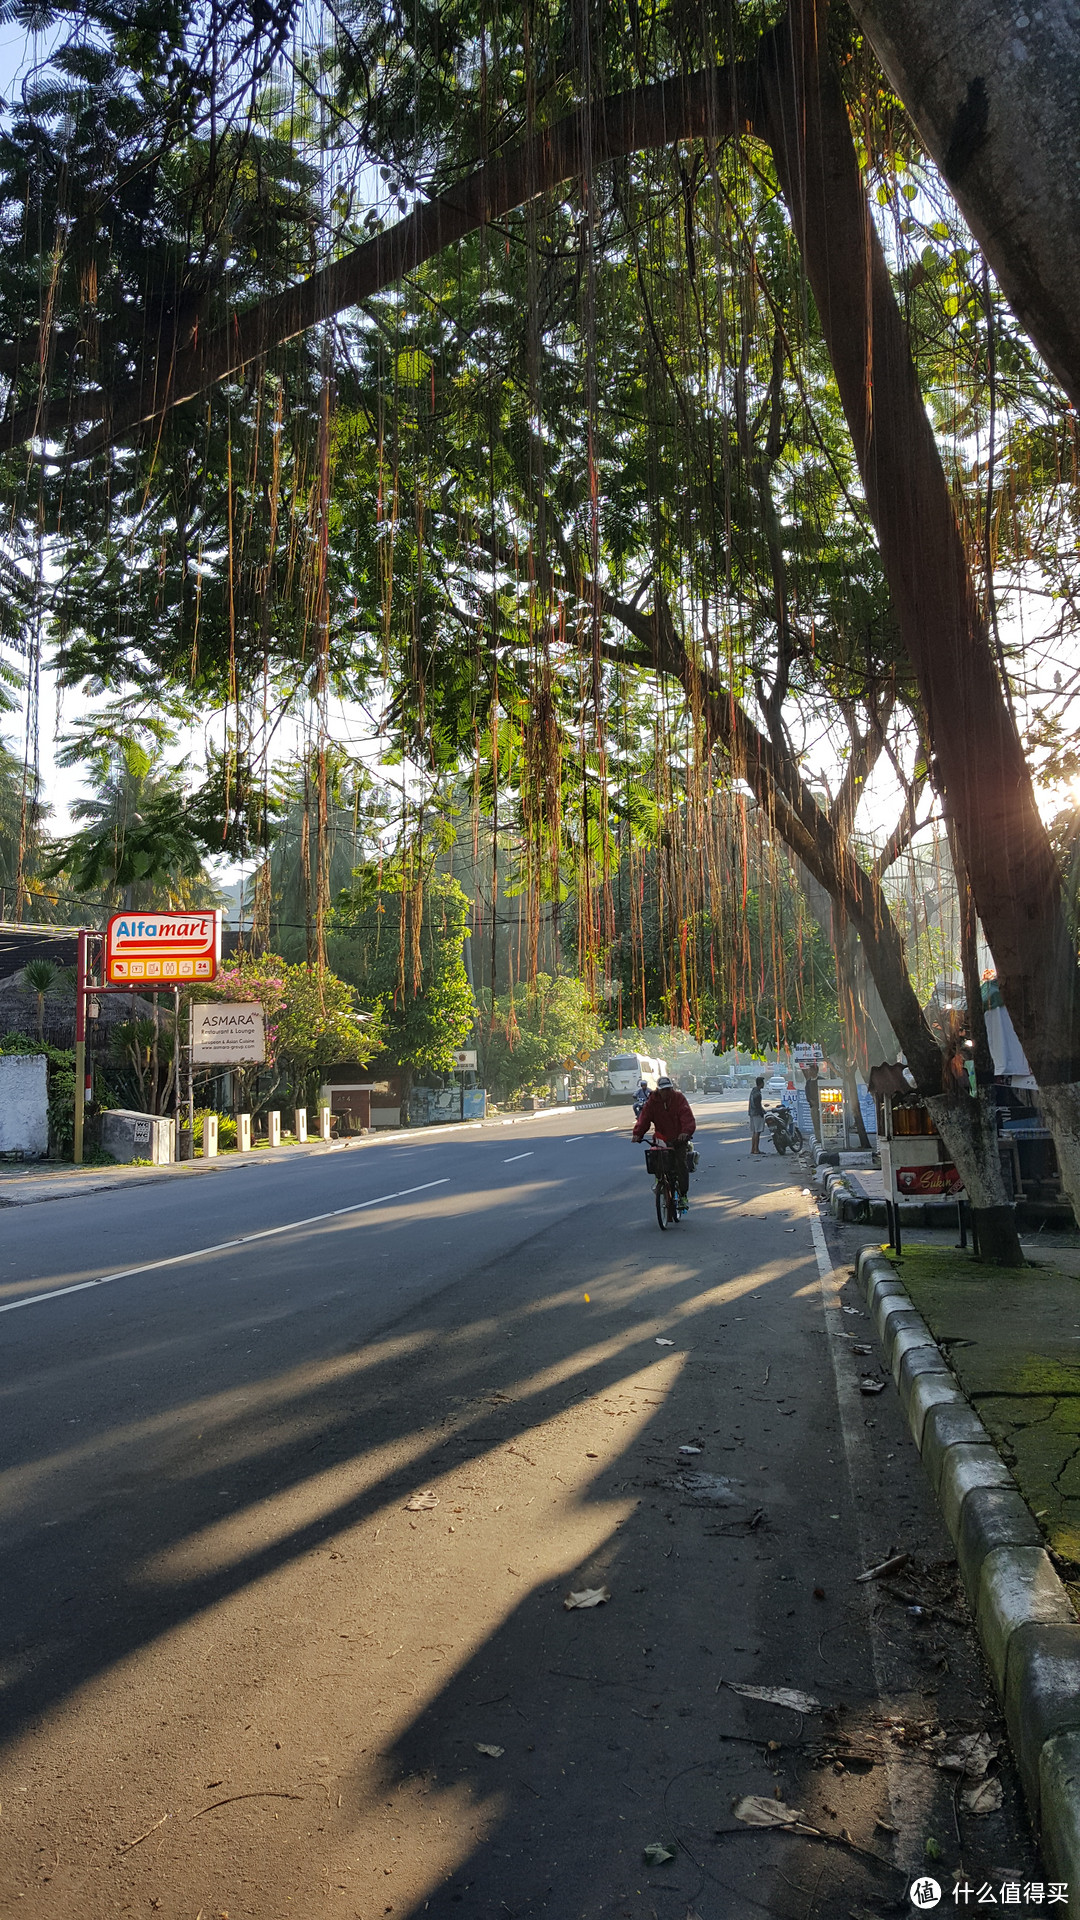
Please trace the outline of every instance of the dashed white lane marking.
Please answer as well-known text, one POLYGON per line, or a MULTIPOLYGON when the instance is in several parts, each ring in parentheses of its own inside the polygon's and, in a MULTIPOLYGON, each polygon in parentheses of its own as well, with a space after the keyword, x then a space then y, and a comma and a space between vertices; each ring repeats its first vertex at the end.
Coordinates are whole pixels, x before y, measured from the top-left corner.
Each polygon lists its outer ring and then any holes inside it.
MULTIPOLYGON (((865 1404, 856 1397, 859 1371, 846 1338, 840 1296, 847 1274, 833 1266, 816 1204, 811 1201, 808 1210, 818 1268, 825 1324, 834 1373, 852 1509, 862 1564, 870 1567, 878 1557, 867 1535, 867 1509, 862 1489, 872 1484, 871 1474, 876 1464, 873 1442, 853 1410, 865 1404)), ((896 1849, 898 1864, 915 1873, 923 1863, 922 1842, 933 1794, 933 1770, 908 1767, 889 1756, 883 1762, 893 1822, 899 1830, 896 1849)), ((879 1700, 884 1712, 901 1711, 904 1703, 890 1698, 885 1678, 887 1668, 886 1649, 872 1586, 864 1585, 858 1590, 865 1604, 869 1642, 879 1700)), ((884 1742, 887 1755, 891 1742, 884 1742)))
POLYGON ((588 1136, 582 1135, 566 1137, 563 1144, 571 1144, 588 1136))
POLYGON ((241 1247, 262 1240, 302 1229, 324 1221, 361 1211, 449 1183, 449 1176, 419 1186, 307 1217, 272 1228, 244 1235, 160 1260, 121 1270, 86 1281, 27 1296, 0 1304, 0 1313, 17 1310, 70 1294, 99 1287, 120 1280, 207 1257, 220 1251, 241 1247))
POLYGON ((504 1164, 508 1164, 529 1157, 533 1157, 533 1153, 531 1149, 529 1152, 524 1153, 508 1157, 504 1160, 504 1164))

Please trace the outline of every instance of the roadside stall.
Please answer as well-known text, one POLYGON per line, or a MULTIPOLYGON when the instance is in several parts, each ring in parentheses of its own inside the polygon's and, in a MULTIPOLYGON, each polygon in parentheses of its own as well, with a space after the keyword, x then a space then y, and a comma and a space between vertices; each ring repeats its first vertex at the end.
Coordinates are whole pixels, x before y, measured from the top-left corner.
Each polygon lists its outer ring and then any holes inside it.
POLYGON ((963 1201, 964 1187, 924 1104, 913 1094, 884 1093, 879 1097, 883 1127, 879 1134, 879 1149, 890 1243, 898 1254, 901 1250, 900 1201, 956 1199, 961 1246, 966 1244, 966 1226, 963 1201))

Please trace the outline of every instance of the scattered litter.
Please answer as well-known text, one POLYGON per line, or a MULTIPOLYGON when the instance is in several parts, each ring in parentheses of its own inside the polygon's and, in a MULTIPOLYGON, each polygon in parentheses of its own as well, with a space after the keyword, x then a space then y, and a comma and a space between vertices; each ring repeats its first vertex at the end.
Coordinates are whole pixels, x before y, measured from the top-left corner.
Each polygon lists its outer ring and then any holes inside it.
POLYGON ((608 1601, 611 1596, 608 1586, 589 1588, 571 1592, 564 1601, 564 1609, 569 1610, 582 1610, 594 1608, 608 1601))
POLYGON ((765 1687, 727 1682, 730 1690, 743 1697, 781 1706, 801 1714, 818 1712, 822 1710, 820 1701, 808 1693, 786 1687, 765 1687))
POLYGON ((665 1347, 673 1347, 675 1343, 673 1340, 661 1337, 656 1337, 655 1344, 665 1347))
POLYGON ((973 1815, 982 1816, 998 1811, 1002 1803, 1002 1785, 999 1778, 980 1780, 960 1793, 960 1805, 962 1810, 973 1815))
POLYGON ((862 1394, 870 1396, 878 1394, 884 1391, 885 1383, 870 1376, 865 1376, 859 1380, 859 1387, 862 1394))
POLYGON ((812 1197, 812 1189, 808 1187, 804 1187, 801 1191, 802 1197, 812 1197))
POLYGON ((506 1749, 502 1747, 494 1744, 476 1743, 476 1751, 480 1754, 494 1758, 502 1758, 506 1749))
POLYGON ((655 1842, 645 1846, 643 1856, 646 1863, 651 1867, 655 1867, 668 1863, 676 1858, 676 1849, 660 1842, 655 1842))
POLYGON ((591 1303, 591 1297, 586 1293, 583 1297, 585 1303, 591 1303))
POLYGON ((857 1355, 864 1356, 871 1356, 874 1350, 871 1344, 857 1343, 853 1343, 852 1352, 857 1355))
POLYGON ((842 1312, 846 1314, 858 1317, 862 1317, 861 1310, 845 1304, 842 1307, 842 1312))
POLYGON ((952 1736, 945 1751, 938 1757, 937 1764, 941 1770, 959 1772, 972 1781, 982 1780, 1000 1751, 1000 1742, 995 1742, 986 1731, 952 1736))
POLYGON ((679 1451, 681 1455, 700 1455, 704 1450, 702 1446, 698 1445, 681 1445, 679 1451))
POLYGON ((436 1508, 439 1503, 438 1497, 431 1489, 414 1494, 406 1504, 405 1510, 412 1512, 430 1511, 436 1508))
POLYGON ((907 1567, 911 1556, 906 1550, 892 1555, 870 1569, 857 1576, 857 1583, 862 1584, 900 1572, 907 1567))
POLYGON ((741 1798, 733 1806, 734 1817, 744 1823, 759 1827, 788 1826, 803 1822, 805 1818, 803 1811, 791 1809, 783 1801, 756 1795, 749 1795, 741 1798))

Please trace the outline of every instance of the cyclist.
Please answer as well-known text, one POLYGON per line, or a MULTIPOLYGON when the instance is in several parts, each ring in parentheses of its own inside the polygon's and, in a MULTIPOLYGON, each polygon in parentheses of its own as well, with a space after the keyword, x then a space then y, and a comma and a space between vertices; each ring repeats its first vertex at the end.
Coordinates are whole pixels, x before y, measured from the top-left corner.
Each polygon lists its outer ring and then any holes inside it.
POLYGON ((688 1210, 689 1169, 686 1148, 696 1129, 695 1117, 685 1096, 677 1089, 669 1076, 663 1075, 658 1078, 656 1090, 650 1094, 637 1118, 633 1131, 634 1142, 640 1144, 650 1125, 660 1141, 676 1150, 676 1175, 682 1210, 688 1210))

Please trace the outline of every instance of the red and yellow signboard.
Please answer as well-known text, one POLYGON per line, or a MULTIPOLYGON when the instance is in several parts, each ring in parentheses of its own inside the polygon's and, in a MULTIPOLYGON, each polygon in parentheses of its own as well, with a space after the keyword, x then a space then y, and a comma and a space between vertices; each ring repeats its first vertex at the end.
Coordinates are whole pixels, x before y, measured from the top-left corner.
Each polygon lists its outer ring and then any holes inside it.
POLYGON ((220 959, 221 912, 196 910, 184 912, 143 912, 114 914, 108 922, 105 943, 105 982, 118 985, 174 986, 187 982, 208 982, 215 977, 220 959))

